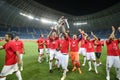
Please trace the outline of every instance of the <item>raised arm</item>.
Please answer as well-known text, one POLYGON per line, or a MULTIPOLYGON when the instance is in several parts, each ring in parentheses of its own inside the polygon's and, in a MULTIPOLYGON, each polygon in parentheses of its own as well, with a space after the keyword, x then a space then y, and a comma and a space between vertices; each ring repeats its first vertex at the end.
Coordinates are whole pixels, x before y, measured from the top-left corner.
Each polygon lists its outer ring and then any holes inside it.
POLYGON ((59 38, 60 33, 58 24, 57 26, 56 24, 55 29, 56 33, 59 38))
POLYGON ((112 33, 110 34, 110 38, 115 38, 115 34, 114 36, 115 32, 115 29, 113 25, 112 27, 112 33))
POLYGON ((82 30, 80 29, 78 29, 79 33, 82 33, 82 30))
POLYGON ((66 37, 68 37, 68 33, 67 35, 66 30, 64 26, 64 22, 62 25, 62 31, 66 37))
POLYGON ((65 35, 66 31, 66 30, 64 26, 64 22, 62 25, 62 31, 65 35))
POLYGON ((48 33, 48 38, 50 38, 53 32, 53 27, 51 27, 51 30, 49 34, 48 33))
POLYGON ((94 38, 98 40, 98 37, 93 34, 95 33, 91 32, 91 34, 94 38))
POLYGON ((78 40, 81 40, 83 37, 82 30, 80 29, 78 29, 79 33, 80 33, 78 37, 78 40))

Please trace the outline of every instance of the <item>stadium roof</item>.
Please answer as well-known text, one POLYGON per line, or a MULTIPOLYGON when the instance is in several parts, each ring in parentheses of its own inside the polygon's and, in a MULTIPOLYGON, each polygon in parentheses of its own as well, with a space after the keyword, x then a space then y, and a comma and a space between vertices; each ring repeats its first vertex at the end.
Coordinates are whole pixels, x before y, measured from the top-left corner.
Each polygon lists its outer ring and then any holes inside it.
POLYGON ((6 26, 10 26, 14 27, 14 26, 18 27, 20 26, 31 27, 35 27, 50 28, 51 24, 50 25, 46 24, 44 24, 39 20, 42 18, 44 18, 52 20, 57 20, 62 16, 64 15, 68 20, 71 28, 73 31, 73 29, 82 28, 86 30, 101 29, 107 29, 111 26, 113 25, 118 26, 120 25, 120 18, 119 20, 120 14, 120 3, 118 3, 106 9, 101 10, 101 11, 86 15, 81 16, 77 16, 71 15, 70 14, 58 11, 38 3, 33 0, 0 0, 0 12, 1 10, 0 17, 0 24, 5 24, 6 26), (74 26, 73 23, 76 22, 87 22, 87 24, 86 25, 78 26, 74 26), (34 18, 34 19, 31 18, 35 17, 34 18))
POLYGON ((33 0, 35 1, 46 6, 59 11, 62 12, 77 16, 86 15, 98 12, 105 9, 110 7, 119 2, 120 2, 120 0, 46 0, 48 1, 44 0, 33 0))

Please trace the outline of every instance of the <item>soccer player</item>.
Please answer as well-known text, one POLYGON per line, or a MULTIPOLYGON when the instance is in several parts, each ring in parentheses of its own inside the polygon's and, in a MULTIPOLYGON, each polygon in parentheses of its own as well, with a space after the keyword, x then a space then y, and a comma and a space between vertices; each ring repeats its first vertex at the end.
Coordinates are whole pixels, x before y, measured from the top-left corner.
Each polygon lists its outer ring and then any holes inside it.
POLYGON ((120 63, 119 52, 119 48, 118 43, 119 45, 120 40, 116 39, 115 40, 114 32, 115 34, 115 29, 112 25, 112 32, 108 39, 109 40, 106 40, 107 51, 107 55, 106 68, 107 77, 105 78, 108 80, 110 80, 110 69, 113 65, 114 66, 116 71, 116 75, 118 75, 115 77, 119 79, 117 80, 120 80, 120 75, 119 77, 120 71, 119 73, 120 69, 120 63))
POLYGON ((22 59, 22 65, 20 66, 20 70, 23 71, 23 54, 25 53, 24 50, 24 45, 22 41, 18 39, 20 38, 17 36, 15 38, 15 42, 17 50, 18 52, 19 50, 21 61, 22 59))
POLYGON ((48 37, 47 37, 45 41, 46 51, 46 62, 48 62, 49 58, 49 52, 50 54, 49 50, 50 46, 50 41, 48 37))
POLYGON ((49 56, 50 50, 49 51, 50 47, 50 41, 48 35, 45 41, 46 51, 46 62, 50 61, 49 60, 49 56))
POLYGON ((95 50, 96 57, 98 61, 97 66, 101 65, 102 64, 100 60, 101 55, 102 51, 102 47, 104 44, 104 42, 100 40, 101 39, 97 37, 97 35, 96 37, 92 31, 91 34, 96 40, 95 43, 94 43, 96 47, 95 50))
POLYGON ((79 51, 78 48, 79 41, 80 41, 82 37, 80 35, 78 39, 76 34, 74 34, 72 39, 70 41, 70 47, 71 55, 70 53, 72 62, 73 67, 72 71, 75 71, 76 70, 76 66, 77 67, 80 74, 82 74, 82 72, 80 68, 79 54, 78 51, 79 51))
POLYGON ((55 58, 57 62, 55 63, 58 63, 57 54, 56 48, 57 49, 59 45, 58 41, 59 37, 58 38, 57 30, 56 29, 52 29, 52 30, 49 35, 50 45, 50 54, 49 67, 49 72, 52 73, 53 72, 52 69, 52 63, 54 58, 55 58))
POLYGON ((86 39, 86 43, 87 47, 86 45, 87 56, 86 54, 87 57, 89 68, 88 72, 89 71, 93 70, 92 69, 91 65, 91 61, 92 59, 94 66, 96 75, 97 74, 98 74, 97 68, 95 55, 94 52, 94 41, 96 40, 90 40, 90 37, 87 36, 86 39))
POLYGON ((82 40, 80 42, 80 46, 79 53, 83 55, 84 59, 82 66, 85 66, 86 62, 86 47, 85 38, 84 31, 80 29, 79 30, 82 35, 82 40))
POLYGON ((40 64, 43 58, 44 52, 44 44, 45 42, 43 37, 45 36, 43 35, 42 33, 37 41, 38 45, 38 50, 39 52, 38 57, 38 61, 40 64))
POLYGON ((2 46, 0 46, 0 49, 5 49, 6 54, 5 59, 5 64, 0 74, 0 80, 6 80, 6 76, 11 75, 9 74, 15 73, 18 79, 18 80, 22 80, 21 73, 18 68, 18 64, 22 65, 20 64, 22 64, 22 59, 21 61, 20 55, 16 48, 15 42, 13 41, 13 37, 14 38, 12 34, 7 34, 6 33, 5 38, 6 43, 2 46))
POLYGON ((68 50, 69 46, 69 40, 70 40, 68 35, 65 30, 64 26, 64 22, 62 25, 62 30, 64 34, 62 38, 64 39, 61 39, 60 45, 61 57, 62 58, 61 63, 62 68, 64 71, 63 70, 63 75, 61 79, 62 80, 64 80, 66 77, 67 68, 68 64, 69 56, 68 50))

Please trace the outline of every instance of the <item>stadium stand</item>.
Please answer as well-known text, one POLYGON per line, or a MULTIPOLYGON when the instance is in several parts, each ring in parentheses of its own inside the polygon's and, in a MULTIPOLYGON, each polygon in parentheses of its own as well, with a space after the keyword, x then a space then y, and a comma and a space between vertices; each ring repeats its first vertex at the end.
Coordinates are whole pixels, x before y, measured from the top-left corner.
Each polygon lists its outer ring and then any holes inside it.
POLYGON ((7 33, 14 33, 12 34, 20 36, 20 38, 25 39, 37 39, 38 38, 40 34, 44 34, 46 38, 47 34, 49 34, 50 30, 39 28, 25 27, 10 27, 12 28, 8 27, 10 28, 6 27, 0 27, 0 37, 5 37, 3 36, 7 33), (9 29, 9 30, 8 31, 8 29, 9 29))

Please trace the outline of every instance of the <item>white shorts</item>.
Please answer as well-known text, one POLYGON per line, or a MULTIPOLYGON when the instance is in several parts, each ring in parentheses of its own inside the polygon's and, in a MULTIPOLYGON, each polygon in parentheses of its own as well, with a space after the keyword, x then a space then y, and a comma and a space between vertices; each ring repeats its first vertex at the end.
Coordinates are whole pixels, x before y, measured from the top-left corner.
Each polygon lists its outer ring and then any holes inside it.
POLYGON ((64 55, 62 52, 61 57, 61 65, 63 69, 67 70, 68 65, 69 55, 67 54, 68 55, 64 55))
POLYGON ((46 48, 46 54, 50 53, 50 49, 48 48, 46 48))
POLYGON ((106 67, 110 67, 110 69, 113 65, 115 68, 120 68, 120 61, 119 56, 107 56, 107 58, 106 67))
POLYGON ((61 52, 59 51, 57 51, 56 56, 56 57, 59 61, 60 65, 61 64, 62 56, 61 52))
POLYGON ((16 63, 17 64, 6 66, 5 64, 0 74, 0 76, 6 76, 13 73, 18 70, 18 64, 16 63))
POLYGON ((86 49, 84 48, 80 48, 79 50, 79 54, 83 54, 81 55, 86 56, 86 49))
POLYGON ((39 54, 43 54, 44 50, 45 49, 39 49, 39 54))
POLYGON ((20 58, 22 61, 23 57, 23 54, 20 54, 20 58))
POLYGON ((50 49, 50 60, 53 60, 53 58, 57 58, 56 55, 57 57, 57 53, 56 49, 50 49))
POLYGON ((87 60, 92 60, 90 59, 95 60, 96 60, 96 58, 94 52, 87 52, 86 56, 87 58, 87 60))

